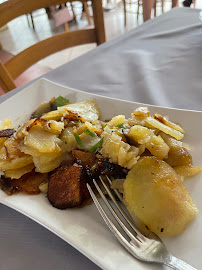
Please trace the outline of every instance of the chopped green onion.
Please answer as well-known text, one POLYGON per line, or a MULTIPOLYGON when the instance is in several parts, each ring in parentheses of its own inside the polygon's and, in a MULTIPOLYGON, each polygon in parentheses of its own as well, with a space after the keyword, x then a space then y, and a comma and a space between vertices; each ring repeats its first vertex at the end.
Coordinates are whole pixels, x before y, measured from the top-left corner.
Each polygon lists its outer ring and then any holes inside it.
POLYGON ((96 137, 97 136, 95 132, 91 132, 89 129, 85 129, 83 132, 87 134, 92 137, 96 137))
POLYGON ((125 130, 126 127, 124 123, 122 123, 115 126, 119 128, 124 128, 125 130))
POLYGON ((74 133, 74 136, 76 140, 78 145, 80 146, 78 147, 83 147, 83 144, 78 133, 74 133))
POLYGON ((103 127, 104 129, 107 125, 107 122, 103 127))
POLYGON ((61 96, 57 97, 54 101, 54 102, 56 106, 56 107, 60 107, 68 104, 69 102, 69 100, 61 96))
POLYGON ((48 146, 45 142, 44 145, 44 146, 48 146))
POLYGON ((78 121, 74 122, 76 121, 71 121, 72 124, 75 125, 82 123, 81 122, 80 120, 78 121))
POLYGON ((104 138, 103 140, 103 137, 100 141, 93 146, 88 149, 89 152, 97 152, 98 149, 102 146, 104 138))

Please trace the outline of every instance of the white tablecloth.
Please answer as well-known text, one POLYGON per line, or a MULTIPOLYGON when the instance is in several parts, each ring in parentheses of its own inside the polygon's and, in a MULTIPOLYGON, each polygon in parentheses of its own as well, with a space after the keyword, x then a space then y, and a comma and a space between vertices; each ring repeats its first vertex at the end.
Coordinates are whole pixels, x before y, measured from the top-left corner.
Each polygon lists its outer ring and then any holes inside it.
MULTIPOLYGON (((118 38, 102 45, 90 52, 48 73, 44 77, 54 82, 81 90, 116 98, 163 106, 198 110, 202 110, 202 23, 199 19, 199 10, 184 8, 177 8, 148 22, 118 38)), ((97 266, 65 242, 38 224, 19 213, 0 204, 0 270, 32 270, 41 269, 45 270, 58 269, 66 270, 71 269, 100 269, 97 266)), ((0 98, 0 103, 12 95, 25 87, 21 87, 0 98)))

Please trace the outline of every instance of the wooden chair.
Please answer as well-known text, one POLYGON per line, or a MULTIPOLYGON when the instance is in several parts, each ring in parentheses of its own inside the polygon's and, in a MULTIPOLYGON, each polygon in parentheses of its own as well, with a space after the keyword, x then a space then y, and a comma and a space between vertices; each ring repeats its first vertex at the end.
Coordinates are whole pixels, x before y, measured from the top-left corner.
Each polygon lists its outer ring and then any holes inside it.
MULTIPOLYGON (((156 0, 154 6, 154 16, 156 16, 156 14, 157 4, 160 3, 161 7, 162 13, 164 13, 165 0, 156 0)), ((127 16, 126 12, 127 13, 126 5, 126 3, 127 5, 126 0, 123 0, 124 16, 124 26, 126 26, 127 22, 127 16)), ((137 21, 139 20, 140 8, 141 5, 142 7, 142 2, 141 0, 137 0, 137 21)), ((130 5, 132 5, 132 0, 130 0, 130 5)))
MULTIPOLYGON (((88 43, 97 43, 97 45, 102 44, 105 40, 105 35, 103 15, 102 4, 102 0, 91 0, 92 4, 94 23, 94 28, 66 32, 54 36, 39 42, 21 52, 8 61, 4 64, 0 63, 0 83, 5 92, 7 92, 17 87, 16 86, 14 80, 22 73, 31 66, 40 60, 54 53, 59 51, 73 46, 80 45, 88 43)), ((10 0, 0 5, 0 28, 5 25, 10 21, 22 15, 30 13, 35 10, 46 7, 64 3, 68 0, 10 0)), ((83 4, 86 0, 80 0, 83 4)), ((67 1, 72 2, 72 0, 67 1)))

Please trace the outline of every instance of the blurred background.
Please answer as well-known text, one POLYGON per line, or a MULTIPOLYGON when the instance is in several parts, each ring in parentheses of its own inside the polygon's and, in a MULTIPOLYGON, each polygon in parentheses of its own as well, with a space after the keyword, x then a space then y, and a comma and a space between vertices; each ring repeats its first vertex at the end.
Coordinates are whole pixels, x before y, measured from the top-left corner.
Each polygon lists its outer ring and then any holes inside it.
MULTIPOLYGON (((62 15, 62 7, 55 7, 54 10, 51 8, 37 10, 32 13, 16 18, 7 25, 0 29, 0 60, 4 63, 19 52, 39 41, 65 31, 69 31, 91 27, 93 24, 92 10, 90 0, 85 7, 79 2, 76 1, 71 4, 67 2, 65 7, 68 11, 68 14, 62 15), (61 22, 61 16, 66 16, 67 23, 65 24, 61 22)), ((106 40, 108 41, 134 28, 143 23, 143 14, 142 1, 127 0, 123 1, 115 0, 103 0, 104 20, 105 24, 106 40), (124 2, 126 6, 126 23, 124 23, 124 2)), ((81 55, 96 47, 96 44, 89 44, 66 49, 46 58, 34 65, 24 78, 21 78, 16 82, 18 86, 27 82, 81 55)), ((156 7, 151 13, 151 17, 162 15, 162 3, 164 3, 163 12, 168 12, 171 8, 172 4, 172 0, 157 0, 156 7)), ((191 7, 185 7, 188 8, 202 8, 202 0, 196 0, 196 2, 191 4, 191 7)), ((179 7, 183 7, 183 1, 179 0, 179 7)), ((4 2, 4 0, 0 0, 0 4, 4 2)))

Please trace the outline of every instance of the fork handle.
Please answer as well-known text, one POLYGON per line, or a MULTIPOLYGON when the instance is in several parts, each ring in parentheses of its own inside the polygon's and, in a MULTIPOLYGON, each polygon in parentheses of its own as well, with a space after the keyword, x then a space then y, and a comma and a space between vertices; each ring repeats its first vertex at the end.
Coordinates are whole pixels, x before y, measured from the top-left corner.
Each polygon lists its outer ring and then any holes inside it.
POLYGON ((198 270, 185 262, 171 255, 170 258, 170 260, 165 262, 164 264, 175 270, 198 270))

